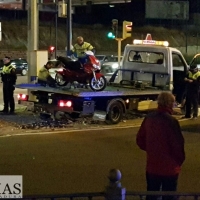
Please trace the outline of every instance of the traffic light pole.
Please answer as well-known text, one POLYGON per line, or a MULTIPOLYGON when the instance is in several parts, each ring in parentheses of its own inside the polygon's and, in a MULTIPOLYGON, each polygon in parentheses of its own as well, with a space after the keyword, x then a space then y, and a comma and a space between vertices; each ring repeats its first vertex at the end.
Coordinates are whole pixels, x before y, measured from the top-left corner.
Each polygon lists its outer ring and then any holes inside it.
MULTIPOLYGON (((32 52, 38 50, 38 37, 39 33, 38 28, 38 21, 39 23, 38 16, 39 14, 37 0, 29 0, 28 3, 28 38, 27 59, 29 67, 28 74, 28 82, 32 82, 31 77, 35 76, 36 78, 37 74, 37 67, 35 63, 35 59, 33 56, 32 52)), ((28 89, 29 99, 33 98, 33 96, 30 91, 28 89)))
POLYGON ((121 62, 121 40, 122 42, 123 38, 116 38, 116 39, 118 43, 118 64, 119 68, 118 77, 118 82, 120 82, 122 78, 121 73, 121 65, 120 60, 121 62))
POLYGON ((70 53, 72 42, 72 7, 71 0, 67 0, 67 57, 70 53))

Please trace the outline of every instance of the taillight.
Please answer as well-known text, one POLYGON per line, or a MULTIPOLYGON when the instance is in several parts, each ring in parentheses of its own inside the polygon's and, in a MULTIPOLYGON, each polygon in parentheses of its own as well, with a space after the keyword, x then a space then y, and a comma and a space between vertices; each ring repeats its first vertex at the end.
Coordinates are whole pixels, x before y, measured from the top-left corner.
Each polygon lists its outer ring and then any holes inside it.
POLYGON ((27 101, 28 99, 28 95, 24 94, 18 94, 17 99, 18 97, 18 101, 19 100, 27 101))
POLYGON ((58 68, 60 69, 56 70, 56 72, 63 72, 65 70, 62 68, 58 68))
POLYGON ((66 100, 67 101, 63 100, 61 100, 58 102, 58 106, 61 107, 72 107, 72 101, 66 100))

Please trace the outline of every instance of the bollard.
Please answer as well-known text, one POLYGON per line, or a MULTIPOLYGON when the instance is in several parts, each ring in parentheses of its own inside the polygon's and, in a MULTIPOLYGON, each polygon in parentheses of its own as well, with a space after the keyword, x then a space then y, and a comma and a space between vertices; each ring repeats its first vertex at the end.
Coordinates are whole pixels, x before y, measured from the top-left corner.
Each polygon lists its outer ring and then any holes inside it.
POLYGON ((31 76, 30 79, 31 83, 36 84, 37 82, 37 76, 31 76))
POLYGON ((120 170, 116 169, 111 169, 109 173, 108 180, 109 178, 109 184, 106 188, 105 193, 105 200, 125 200, 126 193, 126 189, 124 188, 122 188, 120 180, 121 180, 121 175, 122 177, 120 170))

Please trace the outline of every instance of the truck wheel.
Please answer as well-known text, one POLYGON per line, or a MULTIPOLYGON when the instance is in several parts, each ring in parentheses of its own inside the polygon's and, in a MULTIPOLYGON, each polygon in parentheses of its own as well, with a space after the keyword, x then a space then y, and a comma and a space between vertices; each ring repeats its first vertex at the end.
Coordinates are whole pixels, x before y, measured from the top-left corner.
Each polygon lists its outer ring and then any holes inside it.
POLYGON ((121 120, 123 116, 123 108, 121 103, 116 101, 117 102, 114 102, 110 105, 109 110, 107 116, 107 121, 105 122, 113 124, 118 124, 121 120))

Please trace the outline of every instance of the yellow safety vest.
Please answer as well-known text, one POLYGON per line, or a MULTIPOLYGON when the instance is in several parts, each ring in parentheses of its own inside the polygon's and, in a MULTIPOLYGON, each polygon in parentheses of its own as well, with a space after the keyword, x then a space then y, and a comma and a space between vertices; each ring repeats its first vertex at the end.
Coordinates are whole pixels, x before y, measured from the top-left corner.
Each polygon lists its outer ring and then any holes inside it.
POLYGON ((194 80, 196 80, 200 75, 200 71, 199 71, 194 74, 193 73, 189 71, 189 73, 188 77, 194 80))
POLYGON ((85 52, 93 49, 93 47, 90 43, 84 42, 83 45, 75 44, 72 50, 73 52, 77 54, 77 57, 83 57, 85 52))
POLYGON ((2 73, 5 74, 10 74, 13 68, 14 69, 16 68, 14 66, 10 64, 9 66, 4 65, 3 68, 2 73))
POLYGON ((39 71, 38 75, 38 79, 45 81, 47 81, 47 77, 50 75, 48 69, 47 70, 45 66, 43 66, 39 71))

